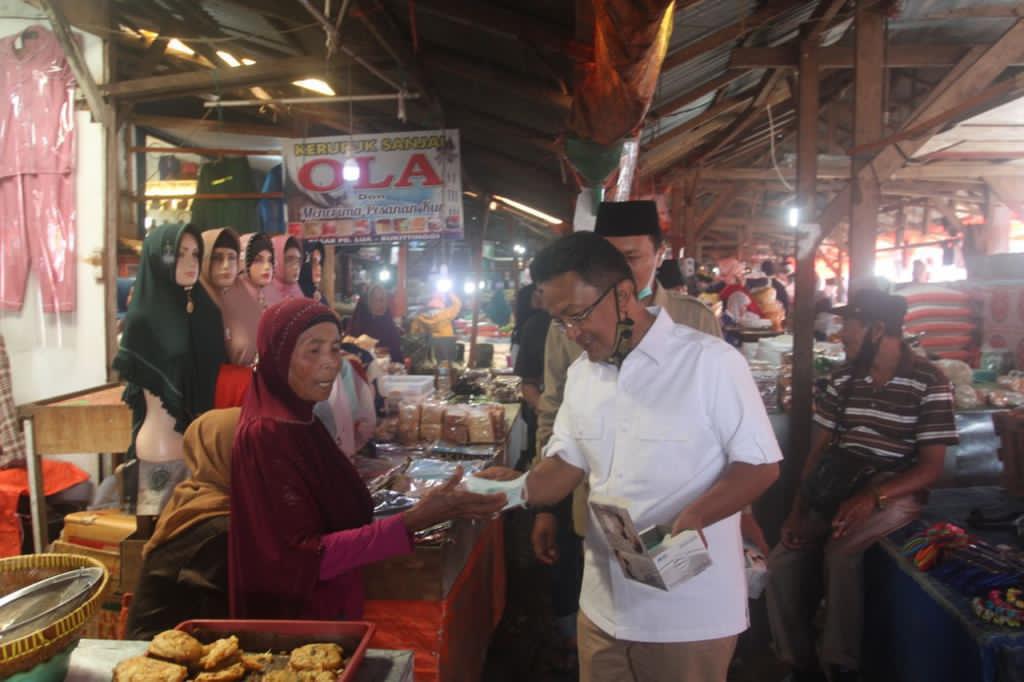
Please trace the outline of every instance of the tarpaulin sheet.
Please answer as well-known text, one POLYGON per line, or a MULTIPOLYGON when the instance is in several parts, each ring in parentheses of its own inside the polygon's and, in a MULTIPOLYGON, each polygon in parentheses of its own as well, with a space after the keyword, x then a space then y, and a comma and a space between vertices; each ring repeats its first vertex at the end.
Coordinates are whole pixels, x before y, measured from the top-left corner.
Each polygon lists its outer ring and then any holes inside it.
POLYGON ((504 611, 506 586, 503 525, 500 519, 491 523, 481 535, 462 572, 445 599, 440 601, 369 600, 365 604, 364 619, 376 623, 377 631, 371 646, 384 649, 412 649, 415 653, 415 679, 419 682, 466 682, 478 680, 481 673, 491 636, 504 611))
POLYGON ((595 0, 593 4, 595 21, 594 34, 594 62, 585 65, 583 78, 574 93, 570 123, 570 131, 580 138, 592 140, 600 145, 609 145, 621 139, 639 126, 646 114, 654 95, 671 34, 675 3, 664 0, 595 0))

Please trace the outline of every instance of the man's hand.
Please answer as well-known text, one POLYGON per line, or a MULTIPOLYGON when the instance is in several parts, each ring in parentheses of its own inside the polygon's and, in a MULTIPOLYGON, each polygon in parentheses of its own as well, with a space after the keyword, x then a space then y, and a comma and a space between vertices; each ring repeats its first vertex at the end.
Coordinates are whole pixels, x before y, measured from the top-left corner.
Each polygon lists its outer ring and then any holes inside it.
POLYGON ((744 540, 751 543, 766 557, 770 552, 770 548, 766 540, 762 529, 753 514, 745 510, 741 514, 741 534, 744 540))
POLYGON ((781 530, 781 541, 784 546, 789 549, 800 549, 810 544, 815 540, 806 514, 794 508, 785 520, 781 530))
POLYGON ((549 512, 541 512, 536 515, 531 535, 531 542, 535 556, 538 561, 547 565, 552 565, 558 561, 559 554, 556 542, 557 528, 557 520, 555 515, 549 512))
POLYGON ((851 526, 867 518, 875 511, 876 501, 873 494, 869 492, 862 492, 844 501, 832 521, 833 538, 839 538, 846 534, 851 526))
POLYGON ((703 532, 704 524, 691 506, 681 511, 674 521, 671 533, 674 536, 686 530, 692 530, 700 532, 703 538, 703 532))
POLYGON ((522 475, 522 472, 516 470, 508 467, 498 466, 493 466, 476 473, 475 476, 489 480, 502 481, 510 481, 515 479, 522 475))

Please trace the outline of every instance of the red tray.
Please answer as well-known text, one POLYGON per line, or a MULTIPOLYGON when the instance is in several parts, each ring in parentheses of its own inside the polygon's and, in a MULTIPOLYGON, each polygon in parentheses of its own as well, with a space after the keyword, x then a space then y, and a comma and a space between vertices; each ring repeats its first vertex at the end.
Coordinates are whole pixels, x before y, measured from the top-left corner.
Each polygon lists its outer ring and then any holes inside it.
POLYGON ((237 635, 241 649, 248 652, 287 651, 307 644, 325 642, 338 644, 343 648, 345 655, 345 667, 337 682, 350 682, 354 680, 376 628, 373 623, 358 621, 287 621, 265 620, 191 620, 179 624, 175 629, 187 632, 203 643, 209 643, 217 639, 231 635, 237 635))

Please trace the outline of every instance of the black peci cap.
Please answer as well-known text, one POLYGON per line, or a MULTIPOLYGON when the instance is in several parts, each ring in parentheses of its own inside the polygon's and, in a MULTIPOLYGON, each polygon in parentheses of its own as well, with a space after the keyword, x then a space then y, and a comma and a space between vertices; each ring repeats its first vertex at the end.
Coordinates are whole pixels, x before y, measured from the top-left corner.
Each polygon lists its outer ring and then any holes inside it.
POLYGON ((657 240, 661 239, 661 232, 656 203, 650 200, 639 200, 620 202, 602 202, 599 207, 594 228, 595 233, 603 237, 650 236, 657 240))
POLYGON ((890 335, 896 335, 901 332, 904 319, 908 309, 906 299, 901 296, 891 295, 876 289, 860 289, 852 294, 847 305, 834 309, 833 313, 844 318, 858 319, 869 324, 880 320, 885 324, 886 330, 890 335))

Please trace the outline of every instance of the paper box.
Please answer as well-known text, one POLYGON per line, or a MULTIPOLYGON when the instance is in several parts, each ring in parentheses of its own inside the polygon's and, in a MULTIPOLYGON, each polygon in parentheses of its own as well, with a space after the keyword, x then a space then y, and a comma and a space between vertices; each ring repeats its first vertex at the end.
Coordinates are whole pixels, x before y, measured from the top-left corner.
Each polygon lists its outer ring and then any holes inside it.
POLYGON ((590 505, 625 576, 634 581, 665 591, 691 579, 705 570, 712 562, 703 537, 697 531, 686 531, 673 536, 668 526, 653 526, 638 532, 630 515, 628 500, 600 495, 590 495, 590 505))
POLYGON ((71 513, 66 516, 61 539, 67 542, 83 546, 119 553, 121 542, 136 531, 136 517, 116 510, 96 510, 71 513))

